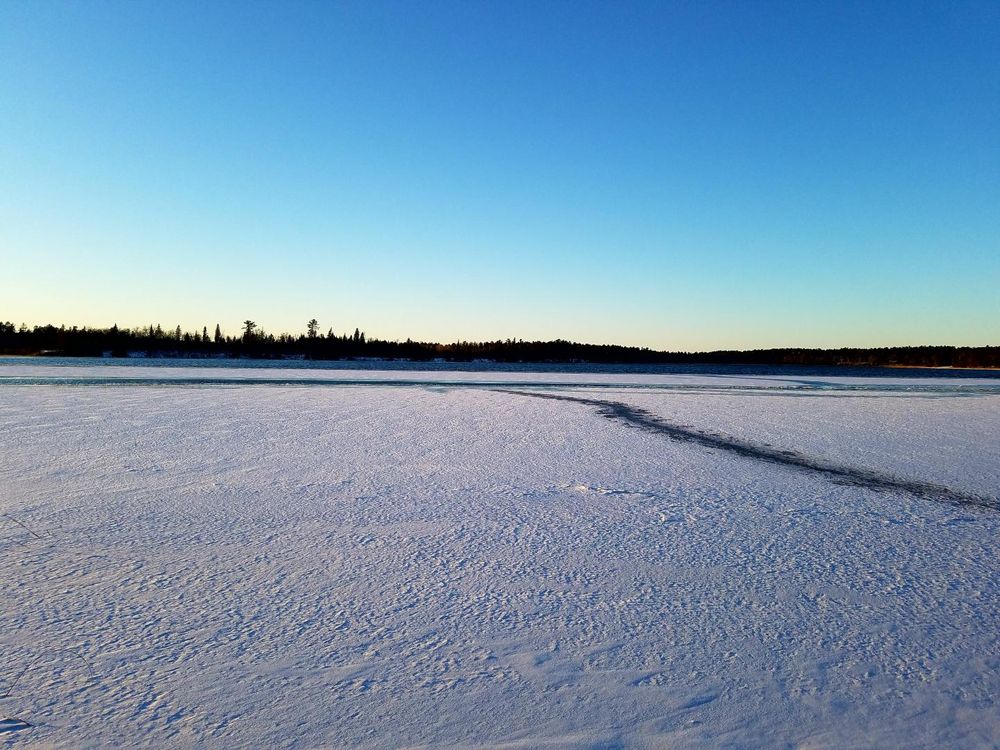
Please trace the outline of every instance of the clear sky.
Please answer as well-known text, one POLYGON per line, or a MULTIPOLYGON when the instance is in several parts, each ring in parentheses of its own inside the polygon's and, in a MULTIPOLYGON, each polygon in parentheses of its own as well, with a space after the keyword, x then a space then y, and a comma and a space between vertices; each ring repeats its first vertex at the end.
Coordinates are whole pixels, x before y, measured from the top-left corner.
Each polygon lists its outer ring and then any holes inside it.
POLYGON ((311 317, 341 333, 360 326, 369 336, 429 340, 563 338, 687 349, 947 343, 1000 345, 1000 3, 994 2, 477 2, 8 2, 0 2, 0 321, 67 324, 236 329, 249 317, 271 332, 302 331, 311 317))

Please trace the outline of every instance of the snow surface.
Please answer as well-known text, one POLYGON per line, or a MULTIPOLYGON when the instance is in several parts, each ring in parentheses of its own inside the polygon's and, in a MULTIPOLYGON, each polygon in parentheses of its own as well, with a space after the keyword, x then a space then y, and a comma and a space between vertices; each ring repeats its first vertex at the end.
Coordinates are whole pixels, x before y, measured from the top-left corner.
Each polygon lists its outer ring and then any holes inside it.
POLYGON ((248 371, 100 368, 100 378, 128 377, 128 385, 93 385, 93 369, 26 366, 0 367, 0 563, 0 747, 705 747, 998 747, 1000 737, 1000 386, 984 383, 827 378, 811 383, 765 378, 492 374, 365 374, 397 385, 287 385, 310 371, 266 371, 273 384, 168 384, 163 378, 255 378, 248 371), (583 403, 538 395, 624 403, 669 424, 945 488, 983 500, 969 505, 894 489, 877 491, 822 473, 669 437, 583 403), (25 378, 56 378, 50 384, 20 385, 25 378))

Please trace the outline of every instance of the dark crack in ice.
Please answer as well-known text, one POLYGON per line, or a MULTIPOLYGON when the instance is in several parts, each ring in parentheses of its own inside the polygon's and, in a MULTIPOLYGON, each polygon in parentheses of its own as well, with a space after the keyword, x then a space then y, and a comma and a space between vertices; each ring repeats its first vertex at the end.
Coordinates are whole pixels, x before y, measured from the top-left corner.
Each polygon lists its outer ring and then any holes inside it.
POLYGON ((529 397, 578 403, 596 408, 602 416, 624 422, 636 427, 665 436, 676 441, 693 443, 750 459, 789 467, 822 475, 835 483, 880 491, 901 492, 925 499, 948 503, 953 505, 978 507, 995 511, 1000 510, 1000 499, 953 489, 933 483, 903 478, 868 469, 840 464, 794 451, 750 442, 739 438, 670 423, 643 409, 621 402, 554 394, 503 389, 502 392, 529 397))

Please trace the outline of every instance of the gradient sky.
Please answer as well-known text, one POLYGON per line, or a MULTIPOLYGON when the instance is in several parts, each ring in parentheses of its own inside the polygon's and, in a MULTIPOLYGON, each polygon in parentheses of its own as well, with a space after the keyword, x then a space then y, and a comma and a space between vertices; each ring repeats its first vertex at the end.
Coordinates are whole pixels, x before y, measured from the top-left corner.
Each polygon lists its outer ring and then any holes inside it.
POLYGON ((341 333, 359 326, 371 336, 428 340, 554 338, 690 349, 943 343, 1000 345, 1000 4, 949 2, 492 2, 8 2, 0 2, 0 320, 38 324, 209 326, 235 332, 246 317, 274 332, 303 330, 309 317, 341 333))

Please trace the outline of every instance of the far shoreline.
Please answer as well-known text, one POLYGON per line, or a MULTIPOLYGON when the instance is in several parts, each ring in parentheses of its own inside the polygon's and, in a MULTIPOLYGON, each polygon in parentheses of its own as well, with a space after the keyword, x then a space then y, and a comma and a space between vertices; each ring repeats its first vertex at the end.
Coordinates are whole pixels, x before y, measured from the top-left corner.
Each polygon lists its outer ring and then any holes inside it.
POLYGON ((156 367, 221 367, 279 369, 358 370, 496 372, 594 372, 664 374, 784 375, 801 377, 807 375, 842 377, 867 376, 893 377, 893 373, 915 377, 1000 378, 1000 367, 966 367, 947 365, 887 364, 856 362, 794 362, 766 361, 724 362, 707 360, 682 362, 569 360, 466 358, 345 357, 331 358, 312 358, 299 355, 255 356, 251 353, 235 354, 218 352, 210 354, 188 353, 167 350, 158 352, 133 352, 123 356, 66 353, 60 352, 0 354, 0 365, 5 359, 10 366, 26 365, 31 362, 56 366, 72 366, 78 361, 83 366, 156 367))
MULTIPOLYGON (((941 366, 917 365, 907 365, 887 364, 878 366, 890 369, 912 369, 935 370, 981 371, 1000 371, 1000 367, 991 367, 987 366, 979 367, 941 366)), ((832 365, 835 366, 851 366, 849 365, 832 365)))

